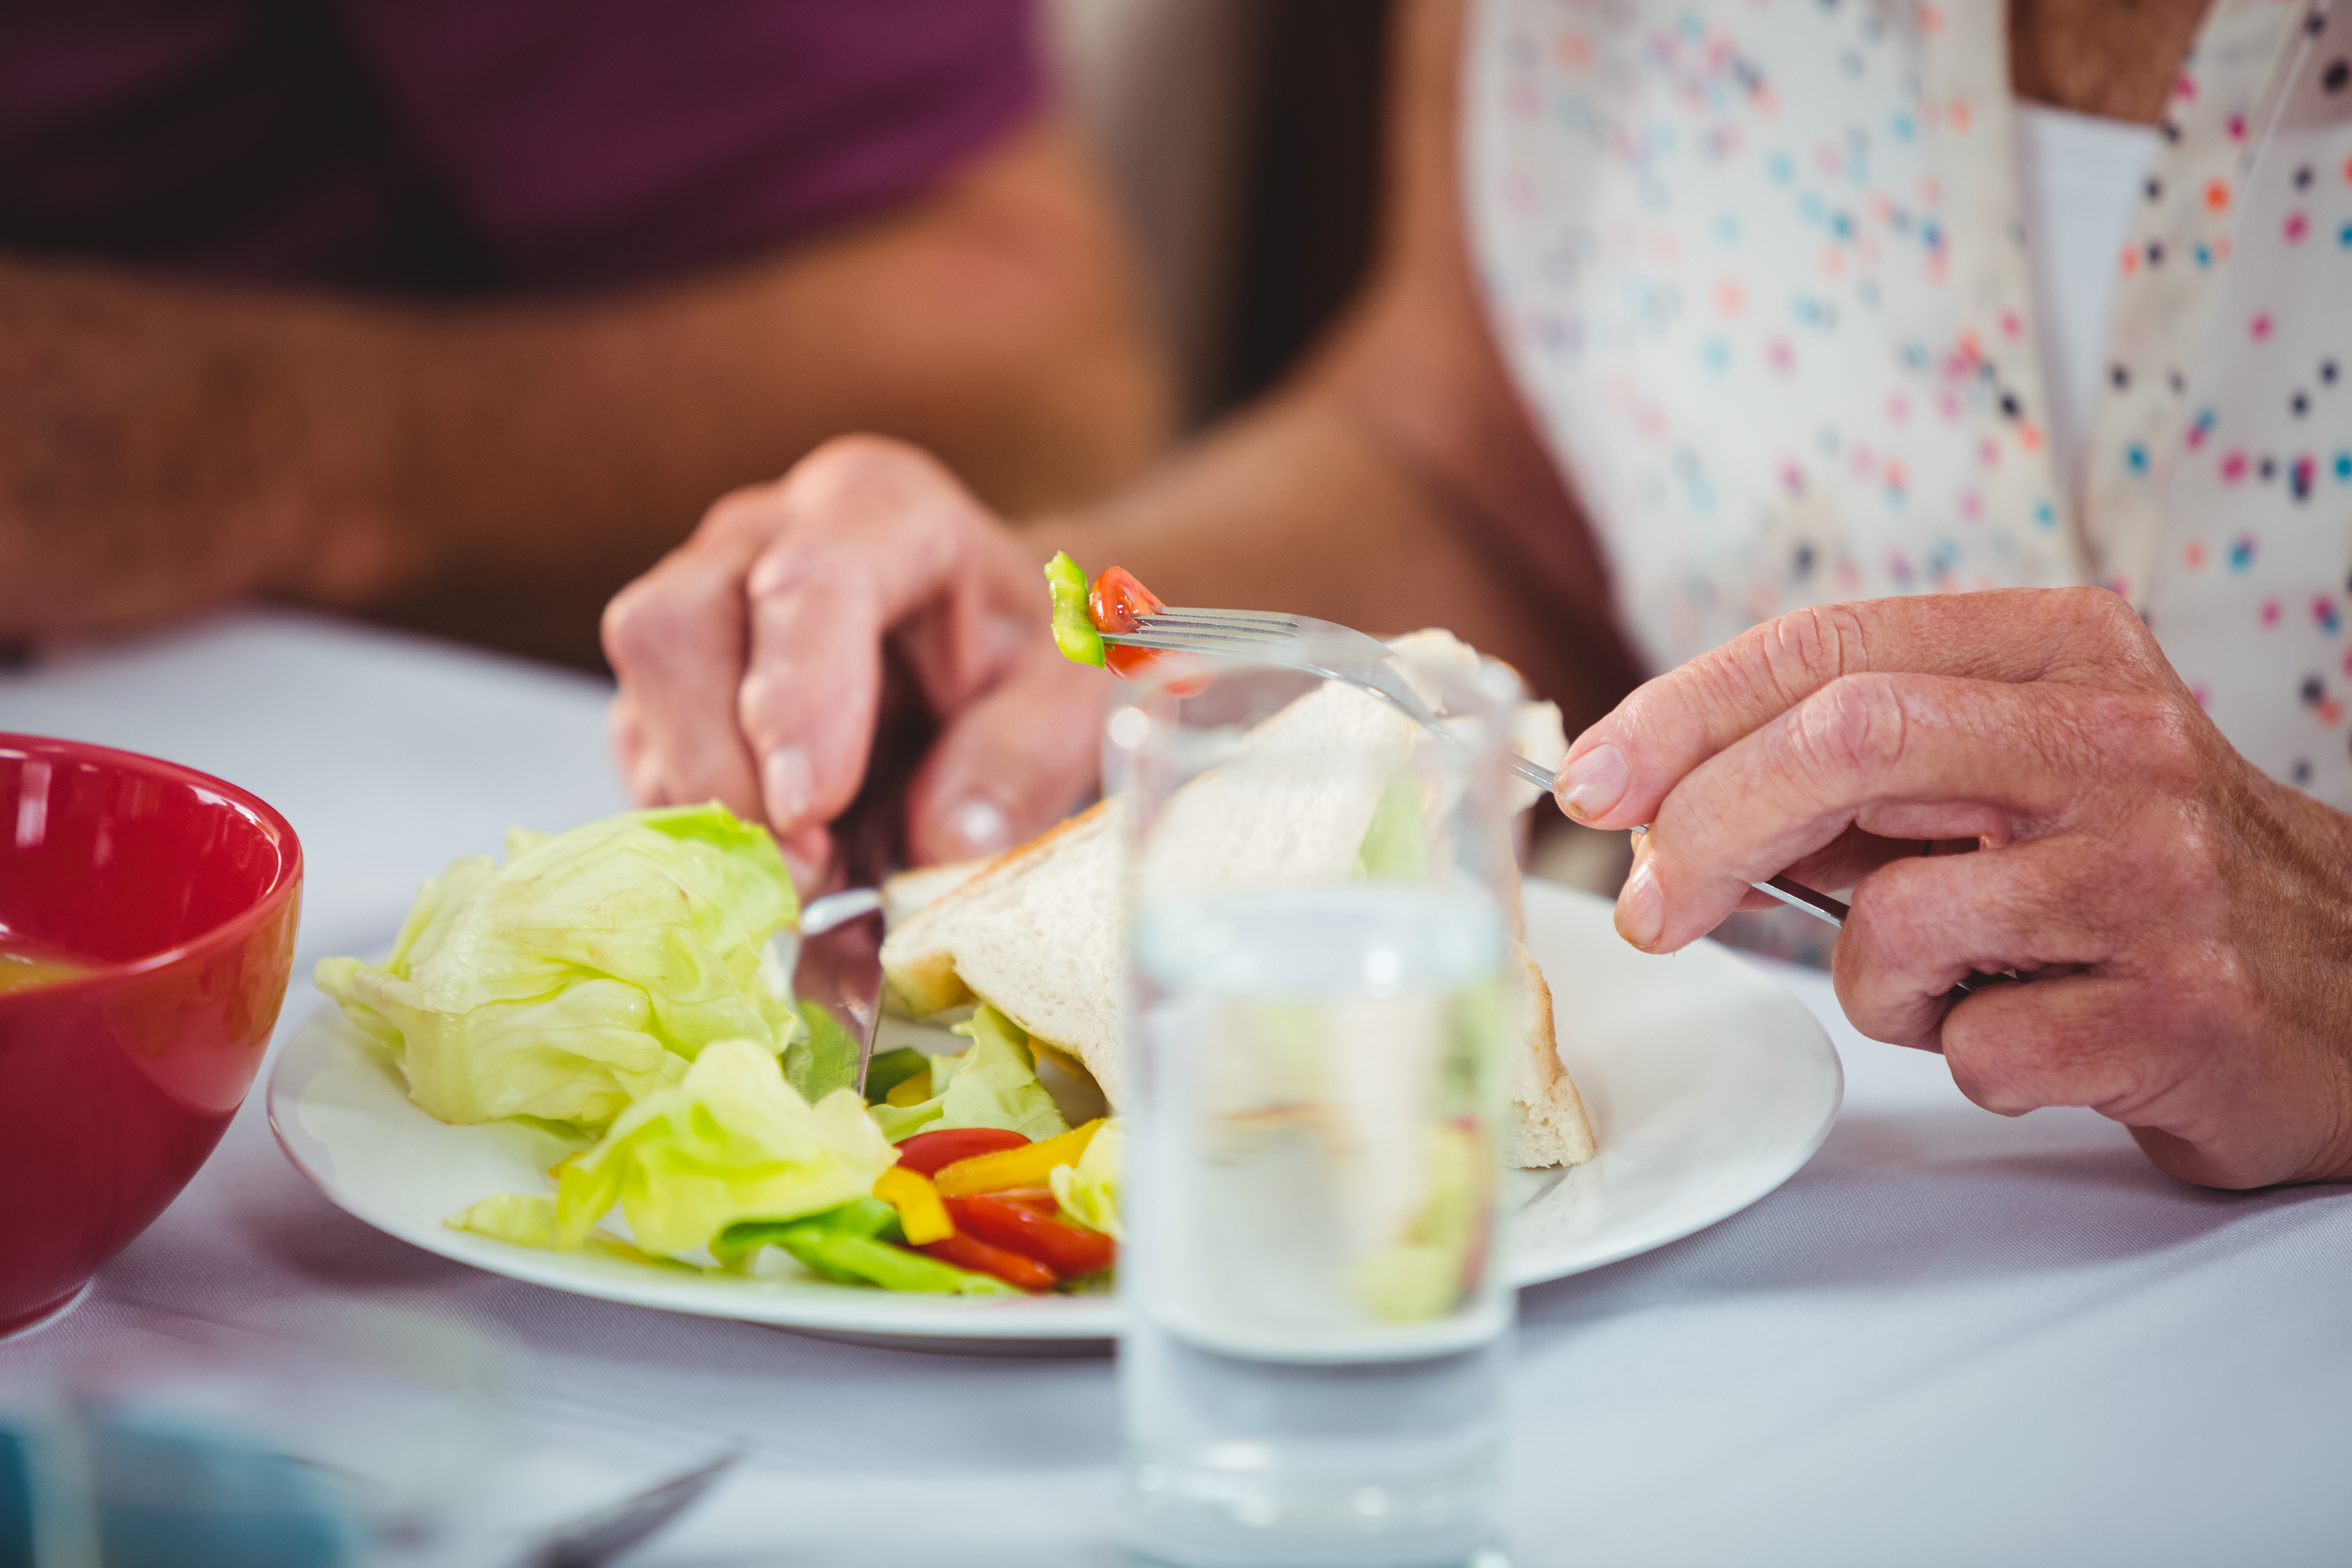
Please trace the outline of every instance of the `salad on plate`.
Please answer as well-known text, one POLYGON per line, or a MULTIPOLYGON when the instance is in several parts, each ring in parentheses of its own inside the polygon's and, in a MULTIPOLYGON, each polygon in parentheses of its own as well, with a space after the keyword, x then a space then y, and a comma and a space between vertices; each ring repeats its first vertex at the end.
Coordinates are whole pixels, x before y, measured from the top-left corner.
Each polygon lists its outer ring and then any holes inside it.
POLYGON ((876 1058, 859 1091, 855 1043, 802 1016, 774 943, 796 923, 799 901, 769 832, 715 805, 628 813, 556 836, 514 831, 503 865, 485 856, 458 861, 425 886, 384 963, 334 957, 319 963, 316 981, 354 1026, 391 1058, 419 1110, 457 1125, 518 1118, 578 1142, 579 1150, 549 1171, 547 1191, 488 1194, 445 1223, 522 1247, 598 1250, 657 1267, 768 1275, 780 1254, 818 1278, 855 1287, 979 1297, 1099 1289, 1117 1260, 1118 1123, 1098 1119, 1072 1129, 1038 1078, 1029 1036, 984 1005, 954 1029, 971 1043, 951 1056, 902 1047, 876 1058))

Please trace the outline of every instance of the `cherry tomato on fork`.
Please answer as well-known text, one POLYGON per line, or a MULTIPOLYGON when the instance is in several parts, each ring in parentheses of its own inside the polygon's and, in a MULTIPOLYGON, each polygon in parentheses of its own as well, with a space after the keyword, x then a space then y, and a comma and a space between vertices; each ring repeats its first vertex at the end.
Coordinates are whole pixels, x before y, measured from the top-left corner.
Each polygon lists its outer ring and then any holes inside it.
MULTIPOLYGON (((1097 577, 1088 596, 1089 616, 1098 632, 1119 633, 1134 631, 1141 616, 1164 609, 1166 605, 1126 569, 1113 565, 1097 577)), ((1166 657, 1159 650, 1109 644, 1104 649, 1106 662, 1113 673, 1125 679, 1138 679, 1166 657)))
MULTIPOLYGON (((1135 630, 1141 617, 1166 609, 1166 604, 1123 567, 1112 566, 1097 576, 1088 595, 1088 614, 1097 632, 1117 634, 1135 630)), ((1136 680, 1169 664, 1190 660, 1192 657, 1165 650, 1107 644, 1103 649, 1107 667, 1122 679, 1136 680)), ((1167 689, 1176 696, 1189 696, 1205 688, 1205 677, 1171 681, 1167 689)))
POLYGON ((1112 565, 1097 576, 1088 595, 1089 616, 1099 632, 1132 632, 1142 616, 1165 609, 1165 604, 1126 569, 1112 565))

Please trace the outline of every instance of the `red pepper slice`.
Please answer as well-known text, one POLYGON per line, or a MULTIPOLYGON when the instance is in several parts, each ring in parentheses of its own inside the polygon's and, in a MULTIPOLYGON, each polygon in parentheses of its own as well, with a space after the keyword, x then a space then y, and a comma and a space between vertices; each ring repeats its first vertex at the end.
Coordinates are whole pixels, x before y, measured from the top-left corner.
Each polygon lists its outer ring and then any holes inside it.
POLYGON ((1058 1201, 1050 1187, 1023 1187, 1005 1189, 992 1194, 1050 1216, 1059 1215, 1058 1201))
POLYGON ((988 1128, 961 1128, 922 1132, 912 1135, 898 1144, 899 1165, 925 1175, 932 1175, 946 1165, 974 1156, 1025 1146, 1032 1141, 1024 1135, 1009 1130, 988 1128))
POLYGON ((1042 1214, 1003 1194, 987 1194, 947 1201, 960 1232, 1040 1261, 1063 1279, 1073 1279, 1109 1268, 1116 1259, 1116 1243, 1108 1237, 1042 1214))
POLYGON ((1032 1294, 1050 1291, 1057 1280, 1053 1269, 1037 1260, 960 1231, 954 1236, 915 1249, 941 1261, 977 1272, 987 1273, 1032 1294))

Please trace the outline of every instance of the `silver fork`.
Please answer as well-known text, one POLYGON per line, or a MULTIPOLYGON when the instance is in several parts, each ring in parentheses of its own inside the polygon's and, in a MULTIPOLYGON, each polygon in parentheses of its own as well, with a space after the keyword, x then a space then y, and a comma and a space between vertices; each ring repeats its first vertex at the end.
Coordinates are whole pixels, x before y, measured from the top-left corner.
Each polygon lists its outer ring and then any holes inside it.
MULTIPOLYGON (((1381 642, 1351 627, 1316 618, 1286 614, 1170 606, 1139 617, 1134 631, 1102 633, 1105 643, 1282 665, 1351 684, 1391 701, 1410 717, 1449 742, 1454 739, 1404 678, 1392 652, 1381 642)), ((1778 876, 1752 887, 1833 926, 1842 926, 1850 910, 1845 902, 1778 876)), ((1551 794, 1558 774, 1513 752, 1507 754, 1513 773, 1551 794)))
POLYGON ((516 1568, 597 1568, 635 1547, 688 1509, 746 1457, 746 1448, 733 1446, 703 1464, 618 1501, 545 1530, 523 1545, 516 1568))

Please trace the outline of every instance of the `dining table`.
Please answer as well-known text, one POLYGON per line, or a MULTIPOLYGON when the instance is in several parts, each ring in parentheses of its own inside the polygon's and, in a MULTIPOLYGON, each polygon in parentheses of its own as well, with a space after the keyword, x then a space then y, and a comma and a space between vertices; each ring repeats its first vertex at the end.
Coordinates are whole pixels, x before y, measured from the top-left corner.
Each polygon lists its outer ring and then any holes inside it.
MULTIPOLYGON (((1522 1564, 2338 1564, 2352 1561, 2352 1188, 2206 1191, 2158 1173, 2121 1126, 2079 1108, 1994 1116, 1965 1100, 1938 1056, 1867 1041, 1845 1024, 1825 973, 1763 963, 1828 1031, 1846 1074, 1843 1110, 1820 1151, 1787 1183, 1734 1215, 1650 1252, 1519 1292, 1508 1417, 1510 1561, 1522 1564)), ((503 1449, 537 1508, 590 1508, 730 1444, 748 1455, 700 1503, 625 1560, 654 1566, 1120 1563, 1118 1393, 1111 1356, 954 1355, 837 1342, 747 1322, 666 1312, 526 1284, 411 1247, 331 1205, 280 1152, 257 1086, 201 1173, 152 1226, 105 1266, 77 1310, 0 1348, 0 1393, 68 1384, 80 1370, 231 1337, 258 1348, 382 1310, 496 1354, 507 1393, 503 1449)), ((610 683, 593 676, 301 611, 263 605, 38 652, 0 668, 0 730, 80 739, 173 759, 257 792, 295 824, 307 865, 296 965, 277 1037, 326 1004, 310 980, 319 957, 385 950, 422 882, 458 857, 493 852, 510 826, 558 830, 628 808, 605 742, 610 683)))

